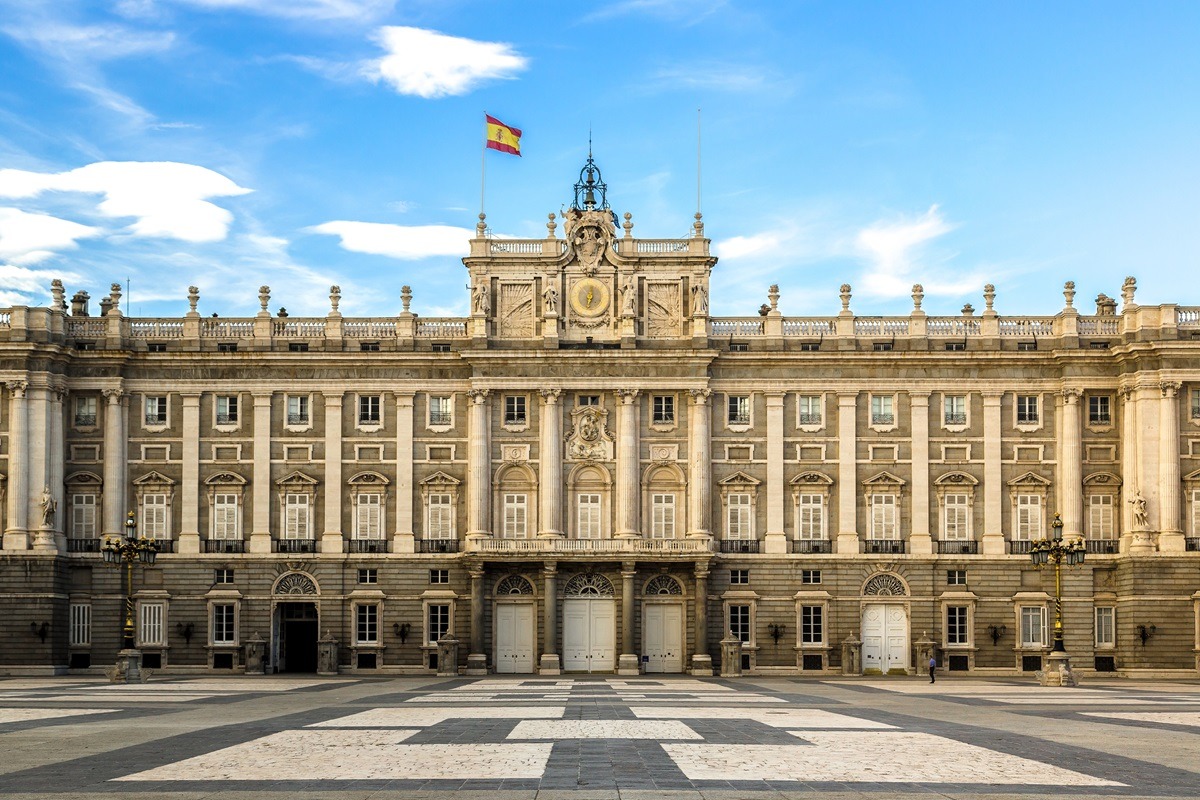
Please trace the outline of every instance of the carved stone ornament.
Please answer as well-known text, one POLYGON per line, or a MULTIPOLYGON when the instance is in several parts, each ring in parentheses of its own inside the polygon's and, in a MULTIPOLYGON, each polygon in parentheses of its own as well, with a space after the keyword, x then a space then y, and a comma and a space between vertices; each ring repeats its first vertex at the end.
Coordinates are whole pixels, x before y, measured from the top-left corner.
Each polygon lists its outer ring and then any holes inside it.
POLYGON ((908 596, 907 588, 901 579, 891 574, 880 574, 871 578, 864 587, 863 594, 867 596, 908 596))
POLYGON ((594 406, 585 406, 571 410, 572 427, 567 436, 567 454, 570 459, 581 461, 605 461, 613 459, 613 438, 607 428, 607 410, 594 406))
POLYGON ((498 596, 509 595, 533 595, 534 591, 533 587, 529 580, 522 576, 518 575, 508 575, 503 578, 496 584, 495 593, 498 596))
POLYGON ((597 319, 606 315, 611 299, 611 291, 607 283, 591 277, 585 277, 574 282, 570 288, 568 300, 572 310, 579 324, 591 323, 596 324, 597 319))
POLYGON ((531 282, 515 283, 504 282, 500 286, 499 309, 497 317, 499 326, 499 335, 503 338, 528 338, 534 334, 534 287, 531 282))
POLYGON ((676 461, 678 457, 678 444, 673 444, 669 445, 663 444, 653 444, 650 449, 650 458, 653 463, 659 464, 672 463, 676 461))
POLYGON ((683 594, 682 588, 678 580, 668 575, 658 575, 649 580, 646 584, 643 593, 644 596, 660 595, 670 595, 679 596, 683 594))
POLYGON ((594 573, 582 573, 574 576, 565 585, 563 592, 564 597, 597 596, 605 596, 610 597, 616 595, 613 585, 605 576, 594 573))
POLYGON ((572 226, 567 238, 571 254, 580 266, 584 274, 590 276, 594 275, 612 244, 613 234, 610 228, 610 223, 602 212, 584 211, 577 222, 572 226))
POLYGON ((507 463, 528 463, 530 456, 530 445, 525 444, 521 445, 504 445, 502 449, 502 460, 507 463))
POLYGON ((273 594, 278 595, 317 595, 318 593, 316 585, 311 577, 302 573, 289 573, 282 576, 276 583, 273 594))

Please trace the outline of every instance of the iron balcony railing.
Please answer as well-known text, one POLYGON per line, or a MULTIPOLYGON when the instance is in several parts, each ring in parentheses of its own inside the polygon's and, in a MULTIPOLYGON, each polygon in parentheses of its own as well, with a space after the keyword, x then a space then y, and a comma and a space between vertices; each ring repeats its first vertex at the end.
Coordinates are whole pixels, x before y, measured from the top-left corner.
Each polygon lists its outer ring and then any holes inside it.
POLYGON ((97 422, 97 418, 95 414, 76 414, 74 420, 75 427, 91 427, 95 426, 97 422))
POLYGON ((99 552, 100 548, 100 540, 95 538, 69 538, 67 541, 67 552, 99 552))
POLYGON ((869 539, 865 541, 865 552, 873 554, 901 554, 905 553, 905 542, 902 540, 884 539, 869 539))
POLYGON ((284 539, 275 541, 275 551, 281 553, 311 553, 315 552, 315 540, 311 539, 284 539))
POLYGON ((894 424, 894 414, 890 413, 873 413, 871 417, 871 421, 873 425, 889 425, 894 424))
POLYGON ((828 540, 807 540, 801 539, 792 541, 792 552, 802 554, 827 554, 832 552, 832 543, 828 540))
POLYGON ((1119 550, 1119 541, 1115 539, 1090 539, 1086 541, 1086 552, 1094 554, 1116 554, 1119 550))
POLYGON ((427 539, 417 542, 418 553, 453 553, 458 552, 458 541, 454 539, 427 539))
POLYGON ((967 417, 966 413, 957 413, 947 412, 944 416, 944 424, 949 425, 965 425, 967 421, 967 417))
POLYGON ((978 543, 973 540, 941 540, 937 542, 939 554, 974 554, 978 552, 978 543))
POLYGON ((1031 540, 1013 540, 1009 542, 1009 550, 1010 554, 1026 554, 1030 553, 1033 544, 1031 540))
POLYGON ((352 553, 387 553, 387 542, 383 539, 352 539, 349 543, 349 551, 352 553))
POLYGON ((1188 551, 1200 551, 1200 537, 1187 537, 1185 540, 1185 549, 1188 551))
POLYGON ((756 540, 749 540, 728 539, 720 541, 719 545, 721 553, 758 553, 760 550, 760 542, 756 540))
POLYGON ((207 553, 244 553, 244 540, 207 539, 204 543, 204 551, 207 553))

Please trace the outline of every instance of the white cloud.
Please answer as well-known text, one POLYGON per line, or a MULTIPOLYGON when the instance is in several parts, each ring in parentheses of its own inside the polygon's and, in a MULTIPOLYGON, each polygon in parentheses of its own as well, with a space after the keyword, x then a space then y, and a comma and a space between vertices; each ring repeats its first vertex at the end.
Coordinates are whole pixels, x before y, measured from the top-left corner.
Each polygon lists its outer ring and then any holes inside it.
POLYGON ((77 248, 77 239, 99 236, 102 232, 97 228, 80 224, 48 215, 31 213, 14 208, 0 207, 0 259, 10 260, 16 264, 33 264, 52 256, 58 251, 77 248))
POLYGON ((468 250, 468 240, 476 235, 472 229, 441 225, 403 226, 392 224, 349 221, 331 221, 309 228, 311 232, 339 236, 342 248, 354 252, 386 256, 398 259, 413 260, 434 256, 463 256, 468 250))
POLYGON ((14 39, 65 60, 87 59, 101 61, 167 51, 175 43, 175 33, 168 31, 146 31, 115 24, 74 25, 58 21, 39 21, 18 25, 5 25, 2 30, 14 39))
POLYGON ((696 23, 727 5, 727 0, 620 0, 601 5, 583 18, 584 22, 597 21, 621 16, 638 14, 658 17, 688 24, 696 23))
POLYGON ((466 94, 485 81, 511 78, 528 67, 528 60, 506 43, 479 41, 446 35, 435 31, 403 26, 385 26, 376 33, 375 39, 389 54, 362 65, 362 74, 374 81, 384 81, 401 94, 430 98, 466 94))
POLYGON ((80 168, 60 173, 41 173, 10 169, 0 171, 0 197, 31 198, 49 192, 74 192, 104 195, 96 210, 106 217, 134 217, 135 221, 125 231, 135 236, 173 238, 191 242, 217 241, 226 237, 233 216, 229 211, 208 201, 209 198, 237 196, 250 192, 219 173, 196 165, 173 162, 97 162, 80 168))
POLYGON ((754 66, 732 64, 708 63, 704 64, 683 64, 661 68, 649 78, 644 88, 655 90, 670 89, 706 90, 730 92, 754 92, 769 88, 776 93, 780 93, 782 84, 765 70, 754 66))
POLYGON ((923 214, 915 218, 875 222, 859 231, 854 240, 855 252, 868 263, 856 289, 869 296, 893 298, 908 295, 914 282, 921 282, 927 294, 958 295, 982 284, 978 274, 959 272, 952 274, 938 264, 950 261, 953 254, 930 254, 927 247, 956 227, 944 219, 937 205, 933 205, 923 214))
POLYGON ((777 251, 786 234, 779 231, 770 231, 746 236, 736 236, 713 244, 713 253, 722 259, 735 259, 743 257, 758 255, 771 250, 777 251))
POLYGON ((70 272, 37 270, 17 265, 0 263, 0 306, 43 304, 49 300, 49 284, 55 277, 66 281, 78 280, 78 275, 70 272))
MULTIPOLYGON (((396 0, 166 0, 174 3, 214 11, 242 11, 261 15, 303 20, 326 21, 332 20, 367 21, 379 19, 391 12, 396 4, 396 0)), ((152 4, 147 0, 129 5, 140 10, 143 15, 152 4)))

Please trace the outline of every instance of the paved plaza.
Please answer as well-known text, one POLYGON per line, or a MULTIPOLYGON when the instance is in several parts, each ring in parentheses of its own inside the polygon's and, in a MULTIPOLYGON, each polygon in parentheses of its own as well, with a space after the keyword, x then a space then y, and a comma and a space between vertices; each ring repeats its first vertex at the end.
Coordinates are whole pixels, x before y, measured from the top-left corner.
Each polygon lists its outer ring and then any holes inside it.
POLYGON ((977 797, 1200 797, 1200 683, 1095 682, 1076 689, 1044 688, 1030 681, 945 679, 932 686, 924 679, 693 679, 686 677, 300 679, 282 677, 163 679, 132 687, 76 678, 0 680, 0 798, 424 798, 457 797, 493 800, 626 798, 977 797))

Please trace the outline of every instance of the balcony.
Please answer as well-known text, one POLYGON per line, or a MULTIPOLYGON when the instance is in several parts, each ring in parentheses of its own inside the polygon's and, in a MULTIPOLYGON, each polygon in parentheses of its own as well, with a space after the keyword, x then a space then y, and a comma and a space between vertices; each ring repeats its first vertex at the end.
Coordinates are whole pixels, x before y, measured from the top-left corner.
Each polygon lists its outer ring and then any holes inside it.
POLYGON ((283 539, 274 542, 275 548, 275 552, 284 553, 311 553, 315 552, 315 540, 311 539, 283 539))
POLYGON ((95 538, 69 538, 67 541, 67 552, 99 552, 100 548, 100 540, 95 538))
POLYGON ((1009 542, 1009 554, 1029 554, 1032 547, 1032 540, 1013 540, 1009 542))
POLYGON ((310 418, 308 413, 289 413, 287 416, 287 424, 292 425, 305 425, 309 424, 310 418))
POLYGON ((799 554, 828 554, 832 552, 832 543, 828 540, 811 540, 801 539, 791 541, 791 552, 799 554))
POLYGON ((175 552, 175 544, 174 540, 168 539, 158 539, 152 538, 151 540, 156 544, 158 553, 171 553, 175 552))
POLYGON ((218 413, 216 416, 216 423, 220 425, 229 425, 238 423, 238 413, 218 413))
POLYGON ((760 542, 757 540, 744 540, 730 539, 719 541, 719 549, 721 553, 756 553, 760 552, 760 542))
POLYGON ((957 413, 948 412, 944 414, 944 425, 965 425, 967 422, 967 416, 965 412, 957 413))
POLYGON ((870 554, 901 554, 905 553, 905 544, 904 540, 881 539, 869 539, 864 542, 865 547, 864 552, 870 554))
POLYGON ((1090 554, 1115 554, 1119 552, 1119 541, 1116 539, 1090 539, 1086 541, 1086 551, 1090 554))
POLYGON ((484 539, 473 542, 469 547, 473 550, 487 553, 506 554, 547 553, 566 553, 576 555, 592 553, 641 553, 661 555, 707 552, 711 549, 709 539, 591 539, 587 540, 555 538, 551 539, 484 539))
POLYGON ((74 423, 75 427, 94 427, 97 423, 97 416, 94 414, 77 414, 74 418, 74 423))
POLYGON ((160 413, 147 413, 144 417, 144 423, 147 425, 166 425, 168 421, 166 414, 160 413))
POLYGON ((421 553, 456 553, 459 549, 457 540, 453 539, 425 539, 417 542, 417 551, 421 553))
POLYGON ((822 415, 819 413, 805 413, 801 412, 799 415, 799 425, 818 425, 822 424, 822 415))
POLYGON ((429 425, 452 425, 452 414, 447 411, 431 411, 429 415, 429 425))
POLYGON ((973 540, 941 540, 937 542, 938 554, 974 554, 978 552, 978 543, 973 540))
POLYGON ((349 543, 349 552, 354 553, 387 553, 387 541, 384 539, 352 539, 349 543))
POLYGON ((895 420, 894 414, 890 413, 873 413, 871 416, 871 425, 893 425, 895 420))
POLYGON ((204 553, 243 553, 245 549, 243 540, 209 539, 204 542, 204 553))

